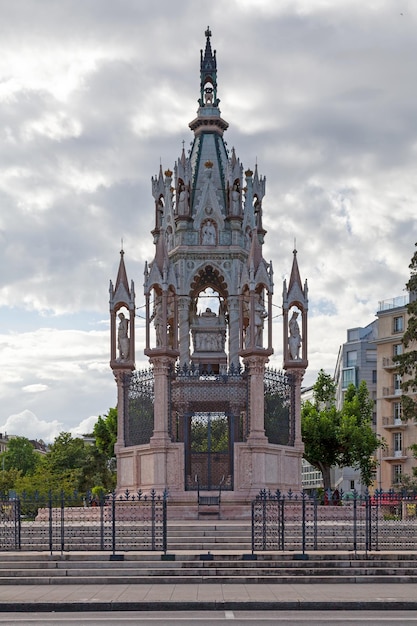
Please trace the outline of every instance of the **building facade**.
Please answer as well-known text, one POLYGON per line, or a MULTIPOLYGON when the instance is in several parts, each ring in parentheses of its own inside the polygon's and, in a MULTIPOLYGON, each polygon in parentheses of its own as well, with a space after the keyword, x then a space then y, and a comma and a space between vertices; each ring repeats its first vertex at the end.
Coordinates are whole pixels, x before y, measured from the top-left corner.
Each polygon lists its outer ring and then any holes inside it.
POLYGON ((377 397, 377 433, 386 441, 386 448, 378 451, 380 464, 377 482, 379 488, 386 490, 397 487, 403 477, 412 475, 412 469, 417 466, 417 462, 408 446, 417 442, 416 423, 402 421, 401 400, 402 393, 401 384, 401 377, 396 370, 394 357, 403 353, 402 337, 408 323, 408 317, 407 306, 409 299, 408 295, 386 300, 380 302, 377 314, 378 320, 377 358, 378 368, 377 397))
MULTIPOLYGON (((363 327, 358 327, 347 330, 347 341, 340 347, 335 369, 334 378, 336 385, 336 405, 338 409, 342 408, 346 391, 351 383, 357 388, 361 382, 365 380, 370 396, 374 401, 373 420, 373 425, 376 430, 377 412, 377 350, 375 342, 378 336, 378 319, 363 327)), ((335 467, 332 473, 332 486, 345 492, 355 490, 360 493, 366 488, 361 484, 360 471, 351 467, 335 467)))

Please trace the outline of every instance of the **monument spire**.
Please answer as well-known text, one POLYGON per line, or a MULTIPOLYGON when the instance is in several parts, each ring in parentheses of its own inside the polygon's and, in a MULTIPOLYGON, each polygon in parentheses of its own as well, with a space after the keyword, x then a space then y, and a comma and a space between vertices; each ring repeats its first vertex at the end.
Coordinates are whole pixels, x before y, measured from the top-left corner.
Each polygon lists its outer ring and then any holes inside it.
POLYGON ((217 107, 219 103, 217 96, 217 74, 216 51, 212 52, 210 38, 212 33, 208 26, 205 32, 206 40, 206 44, 204 54, 202 49, 200 52, 200 89, 201 91, 199 103, 202 108, 207 104, 217 107))

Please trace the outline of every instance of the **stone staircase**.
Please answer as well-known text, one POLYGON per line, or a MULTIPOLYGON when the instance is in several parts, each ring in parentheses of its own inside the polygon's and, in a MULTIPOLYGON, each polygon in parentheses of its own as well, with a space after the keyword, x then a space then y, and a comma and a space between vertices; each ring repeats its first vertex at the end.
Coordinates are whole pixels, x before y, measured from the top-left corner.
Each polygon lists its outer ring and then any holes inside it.
POLYGON ((310 554, 308 559, 303 555, 284 553, 258 554, 256 560, 252 560, 251 555, 214 554, 193 554, 172 555, 127 553, 123 555, 95 554, 68 554, 60 555, 8 553, 2 555, 0 563, 0 585, 15 584, 80 584, 125 584, 238 583, 242 584, 261 583, 275 584, 328 583, 417 583, 417 555, 378 553, 365 555, 341 554, 331 555, 319 553, 310 554))
MULTIPOLYGON (((346 527, 328 524, 320 535, 320 551, 312 551, 307 544, 305 554, 301 553, 299 536, 294 535, 291 543, 291 524, 286 525, 286 550, 282 552, 251 552, 251 524, 248 522, 201 520, 197 521, 168 522, 168 539, 167 554, 132 550, 114 553, 88 550, 88 534, 84 525, 79 546, 72 551, 63 553, 33 552, 34 544, 26 544, 22 535, 22 551, 0 553, 0 584, 88 584, 229 583, 350 583, 354 582, 417 583, 417 550, 406 550, 406 544, 400 549, 389 551, 389 543, 378 551, 351 550, 352 539, 346 527)), ((75 525, 73 532, 76 538, 78 529, 75 525)))

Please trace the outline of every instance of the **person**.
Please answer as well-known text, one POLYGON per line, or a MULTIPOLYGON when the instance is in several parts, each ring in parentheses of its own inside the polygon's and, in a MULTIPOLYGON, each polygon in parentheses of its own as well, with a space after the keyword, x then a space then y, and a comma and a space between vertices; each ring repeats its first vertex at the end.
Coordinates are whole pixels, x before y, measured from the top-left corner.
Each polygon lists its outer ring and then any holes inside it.
POLYGON ((216 241, 216 231, 213 223, 209 220, 209 222, 208 220, 203 228, 202 235, 203 235, 202 240, 203 245, 215 245, 216 241))
POLYGON ((128 326, 128 321, 122 312, 118 315, 120 322, 119 320, 118 333, 118 338, 119 360, 126 360, 129 355, 129 349, 128 326))
POLYGON ((301 344, 301 339, 299 327, 297 320, 298 312, 294 311, 292 315, 291 319, 289 323, 289 330, 290 334, 289 339, 289 351, 291 359, 295 360, 299 359, 299 352, 301 344))

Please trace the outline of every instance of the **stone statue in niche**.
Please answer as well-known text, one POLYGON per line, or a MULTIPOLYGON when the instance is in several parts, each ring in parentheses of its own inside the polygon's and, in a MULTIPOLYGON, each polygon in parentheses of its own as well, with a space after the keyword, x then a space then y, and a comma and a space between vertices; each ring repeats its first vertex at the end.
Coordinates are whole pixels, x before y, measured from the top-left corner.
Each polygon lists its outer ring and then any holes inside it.
POLYGON ((119 317, 118 336, 118 340, 119 360, 124 361, 128 359, 129 355, 129 348, 128 325, 128 320, 122 312, 117 316, 119 317))
POLYGON ((216 245, 216 230, 214 224, 210 219, 204 225, 202 231, 202 245, 216 245))
POLYGON ((263 336, 264 321, 268 315, 263 305, 260 296, 255 302, 254 322, 255 326, 255 345, 262 348, 263 342, 262 343, 263 336))
POLYGON ((188 194, 188 192, 184 185, 181 185, 178 201, 178 203, 177 212, 179 216, 183 216, 188 215, 189 211, 188 194))
POLYGON ((290 358, 293 360, 299 360, 299 352, 301 345, 301 339, 299 327, 297 320, 298 315, 298 311, 293 311, 293 313, 289 323, 289 342, 288 340, 290 358))
POLYGON ((156 338, 156 345, 159 347, 163 345, 164 326, 163 322, 162 309, 162 300, 161 296, 156 296, 154 304, 154 309, 150 321, 154 321, 155 330, 156 338))
POLYGON ((239 188, 237 183, 236 182, 233 186, 231 194, 231 213, 235 216, 240 214, 240 197, 239 188))

